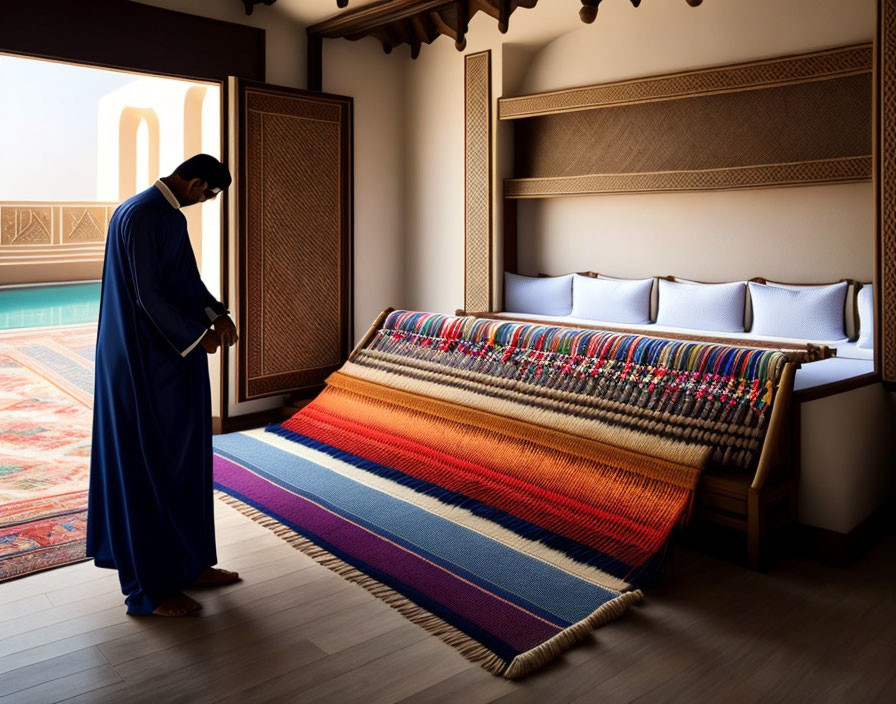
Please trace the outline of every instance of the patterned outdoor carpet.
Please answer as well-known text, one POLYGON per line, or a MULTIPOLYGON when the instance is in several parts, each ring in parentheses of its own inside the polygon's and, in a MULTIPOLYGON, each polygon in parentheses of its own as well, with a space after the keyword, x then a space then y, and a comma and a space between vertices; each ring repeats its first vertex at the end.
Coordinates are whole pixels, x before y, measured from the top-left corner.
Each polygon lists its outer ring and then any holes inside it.
POLYGON ((777 352, 536 325, 397 311, 381 319, 317 398, 282 425, 215 437, 215 486, 232 504, 326 566, 362 586, 494 674, 514 679, 536 670, 641 599, 639 588, 658 572, 674 529, 687 520, 702 470, 713 457, 720 465, 749 466, 761 446, 775 387, 786 358, 777 352))
POLYGON ((85 534, 92 412, 93 365, 96 325, 87 325, 0 334, 0 581, 85 559, 85 534))

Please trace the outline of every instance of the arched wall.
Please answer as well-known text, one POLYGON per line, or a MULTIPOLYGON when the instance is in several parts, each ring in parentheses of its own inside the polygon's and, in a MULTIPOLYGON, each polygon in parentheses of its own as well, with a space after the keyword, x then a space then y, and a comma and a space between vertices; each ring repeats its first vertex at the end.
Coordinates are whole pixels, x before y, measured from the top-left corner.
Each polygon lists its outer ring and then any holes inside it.
POLYGON ((141 122, 145 122, 148 129, 148 138, 147 182, 153 183, 159 175, 160 131, 158 116, 151 108, 126 107, 120 112, 119 123, 118 165, 119 171, 118 198, 121 202, 137 193, 137 133, 141 122))
MULTIPOLYGON (((202 117, 203 103, 208 92, 207 87, 197 85, 189 88, 184 97, 183 120, 183 158, 186 159, 203 151, 203 130, 202 117)), ((202 265, 203 207, 195 207, 183 210, 187 222, 192 246, 198 263, 202 265)))

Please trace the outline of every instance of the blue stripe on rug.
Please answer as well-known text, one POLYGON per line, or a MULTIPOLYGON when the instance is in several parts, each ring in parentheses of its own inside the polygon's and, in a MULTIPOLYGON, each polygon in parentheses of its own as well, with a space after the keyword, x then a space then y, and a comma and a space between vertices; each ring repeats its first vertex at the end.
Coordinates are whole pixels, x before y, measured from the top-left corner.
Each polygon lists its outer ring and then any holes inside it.
MULTIPOLYGON (((452 491, 384 465, 372 461, 274 424, 267 426, 265 430, 307 447, 324 453, 334 458, 392 481, 450 505, 463 508, 480 517, 488 519, 521 536, 541 543, 577 561, 588 565, 622 580, 630 581, 633 570, 631 566, 593 548, 566 537, 559 535, 537 525, 460 493, 452 491)), ((638 571, 642 578, 646 577, 645 566, 638 571)))
POLYGON ((222 491, 276 520, 341 560, 370 576, 377 581, 395 590, 421 607, 472 637, 507 662, 511 661, 519 652, 499 638, 466 619, 447 607, 387 573, 370 565, 355 555, 344 552, 325 539, 304 527, 295 523, 264 505, 223 484, 215 482, 214 488, 222 491))
MULTIPOLYGON (((291 485, 253 464, 244 457, 238 457, 222 449, 215 449, 216 454, 223 458, 239 464, 251 470, 260 476, 307 499, 312 500, 342 517, 346 518, 378 535, 387 539, 464 579, 560 627, 567 627, 572 623, 530 601, 521 595, 468 570, 464 566, 444 557, 426 550, 423 546, 386 528, 349 513, 319 496, 291 485)), ((328 472, 332 471, 307 460, 315 467, 328 472)), ((493 541, 502 548, 516 552, 498 541, 493 541)), ((433 515, 435 519, 442 520, 454 526, 449 520, 433 515)), ((461 530, 470 530, 461 526, 461 530)), ((371 491, 379 490, 367 488, 371 491)))
POLYGON ((216 452, 245 466, 283 487, 319 502, 328 508, 404 545, 459 574, 458 569, 463 569, 465 578, 478 581, 491 590, 500 590, 523 608, 535 609, 566 625, 580 621, 592 612, 596 601, 602 603, 616 597, 616 593, 593 584, 518 551, 506 545, 411 504, 366 486, 304 458, 250 437, 237 433, 217 436, 214 441, 216 452))

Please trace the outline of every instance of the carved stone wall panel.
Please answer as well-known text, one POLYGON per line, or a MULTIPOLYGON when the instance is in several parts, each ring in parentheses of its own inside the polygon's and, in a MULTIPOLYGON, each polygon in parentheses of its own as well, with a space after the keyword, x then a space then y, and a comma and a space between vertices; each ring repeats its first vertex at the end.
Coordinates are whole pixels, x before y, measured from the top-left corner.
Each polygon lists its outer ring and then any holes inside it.
POLYGON ((106 207, 62 206, 61 211, 61 243, 104 242, 108 224, 106 207))
POLYGON ((0 245, 34 245, 45 244, 49 245, 53 243, 53 225, 52 208, 47 206, 38 206, 23 205, 19 206, 4 206, 0 212, 0 245))
POLYGON ((465 56, 465 281, 464 306, 466 310, 490 310, 492 297, 491 257, 492 204, 491 189, 492 162, 491 143, 491 79, 490 50, 465 56))

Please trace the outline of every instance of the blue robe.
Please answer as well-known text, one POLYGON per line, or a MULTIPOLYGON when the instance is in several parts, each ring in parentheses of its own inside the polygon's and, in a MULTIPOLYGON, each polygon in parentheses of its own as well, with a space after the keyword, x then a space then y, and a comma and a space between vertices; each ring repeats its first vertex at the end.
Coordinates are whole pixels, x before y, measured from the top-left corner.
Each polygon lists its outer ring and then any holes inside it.
POLYGON ((86 554, 93 557, 97 566, 117 569, 129 613, 146 614, 193 583, 202 570, 216 563, 212 486, 211 409, 207 354, 199 341, 217 315, 226 314, 226 308, 209 293, 200 278, 182 212, 173 207, 157 187, 151 187, 118 206, 110 222, 107 239, 96 352, 96 369, 86 554))

